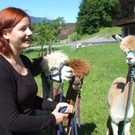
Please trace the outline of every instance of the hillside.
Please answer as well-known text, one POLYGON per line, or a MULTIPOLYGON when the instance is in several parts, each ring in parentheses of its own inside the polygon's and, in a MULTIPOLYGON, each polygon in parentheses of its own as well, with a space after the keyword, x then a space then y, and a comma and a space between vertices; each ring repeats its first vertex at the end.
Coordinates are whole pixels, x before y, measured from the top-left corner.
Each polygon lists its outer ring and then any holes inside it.
MULTIPOLYGON (((116 34, 121 34, 121 29, 123 28, 119 27, 108 27, 104 28, 100 28, 100 31, 96 33, 90 35, 86 34, 87 35, 82 35, 80 40, 79 41, 90 39, 94 40, 98 39, 102 39, 100 38, 105 39, 112 39, 113 37, 112 36, 116 34)), ((75 34, 74 32, 73 35, 75 34)))

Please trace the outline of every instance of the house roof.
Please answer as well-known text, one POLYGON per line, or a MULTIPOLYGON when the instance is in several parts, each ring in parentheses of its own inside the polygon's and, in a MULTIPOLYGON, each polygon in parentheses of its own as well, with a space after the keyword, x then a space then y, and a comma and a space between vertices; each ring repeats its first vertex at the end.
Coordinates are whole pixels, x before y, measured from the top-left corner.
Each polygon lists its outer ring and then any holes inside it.
POLYGON ((72 34, 73 32, 73 28, 69 28, 68 30, 64 29, 61 29, 61 31, 59 35, 57 36, 61 39, 67 37, 67 36, 72 34))
POLYGON ((66 26, 68 28, 75 28, 75 23, 67 23, 66 26))
POLYGON ((120 20, 113 23, 112 26, 123 26, 131 24, 135 24, 135 14, 133 14, 133 15, 126 18, 120 20))
POLYGON ((75 29, 75 23, 67 23, 66 28, 68 29, 61 29, 61 31, 59 35, 57 36, 61 39, 67 37, 67 36, 72 34, 73 32, 74 27, 75 29))

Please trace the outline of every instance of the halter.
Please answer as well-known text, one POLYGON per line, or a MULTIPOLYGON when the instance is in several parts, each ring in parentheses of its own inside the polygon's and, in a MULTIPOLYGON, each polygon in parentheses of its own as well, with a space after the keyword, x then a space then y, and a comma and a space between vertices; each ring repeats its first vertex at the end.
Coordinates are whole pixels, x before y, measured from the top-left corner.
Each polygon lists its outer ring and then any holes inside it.
POLYGON ((81 87, 83 83, 83 79, 82 81, 81 78, 78 76, 74 76, 79 78, 81 82, 81 87))
MULTIPOLYGON (((78 78, 79 78, 79 79, 81 83, 81 87, 80 88, 82 87, 83 81, 84 80, 80 80, 82 79, 78 76, 73 76, 78 78)), ((71 79, 70 82, 71 84, 71 79)))
POLYGON ((60 83, 62 82, 61 76, 61 72, 64 66, 63 64, 60 68, 59 72, 48 76, 43 76, 45 75, 41 74, 41 78, 47 79, 60 83), (57 76, 58 76, 59 76, 59 81, 58 81, 52 78, 57 76))
POLYGON ((127 52, 130 53, 132 53, 135 57, 135 53, 131 51, 127 52))

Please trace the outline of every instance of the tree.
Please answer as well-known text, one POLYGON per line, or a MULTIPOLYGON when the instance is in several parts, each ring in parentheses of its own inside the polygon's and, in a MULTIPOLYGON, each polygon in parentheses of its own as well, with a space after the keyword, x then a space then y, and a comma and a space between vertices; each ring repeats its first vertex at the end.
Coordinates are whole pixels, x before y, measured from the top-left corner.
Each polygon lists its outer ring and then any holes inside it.
POLYGON ((115 19, 118 13, 119 3, 119 1, 117 0, 101 0, 97 3, 98 13, 100 18, 99 23, 100 21, 100 27, 110 27, 115 19))
POLYGON ((58 28, 61 27, 61 28, 65 27, 66 23, 64 19, 64 17, 58 17, 58 18, 53 20, 53 23, 49 23, 48 21, 47 24, 43 18, 42 23, 34 24, 33 25, 33 29, 34 29, 33 33, 35 33, 32 38, 32 41, 37 42, 37 44, 42 46, 45 45, 49 45, 50 41, 51 40, 55 41, 58 40, 58 35, 60 32, 58 28))
POLYGON ((119 7, 118 11, 119 13, 116 18, 116 20, 119 20, 125 18, 134 14, 134 12, 135 0, 119 0, 119 7))
POLYGON ((112 26, 111 25, 115 17, 117 12, 117 8, 118 0, 82 0, 82 1, 79 7, 80 11, 78 13, 77 21, 76 26, 76 30, 78 34, 82 34, 81 35, 86 33, 91 34, 99 31, 100 27, 112 26))
POLYGON ((50 41, 50 39, 53 40, 57 40, 57 37, 56 37, 58 33, 56 29, 55 31, 53 24, 48 22, 46 24, 45 20, 42 20, 42 23, 38 23, 37 25, 34 25, 34 30, 35 28, 34 33, 36 33, 34 36, 33 34, 32 41, 36 41, 38 45, 43 45, 41 46, 45 45, 48 45, 50 41))
POLYGON ((77 21, 76 26, 76 30, 78 34, 82 35, 83 34, 87 34, 85 33, 91 34, 99 31, 99 16, 96 8, 96 4, 95 1, 91 0, 82 0, 82 2, 79 7, 80 11, 78 13, 77 21))
POLYGON ((62 27, 62 28, 66 26, 66 21, 65 23, 64 17, 58 17, 58 18, 53 20, 53 24, 55 29, 60 28, 58 27, 62 27))

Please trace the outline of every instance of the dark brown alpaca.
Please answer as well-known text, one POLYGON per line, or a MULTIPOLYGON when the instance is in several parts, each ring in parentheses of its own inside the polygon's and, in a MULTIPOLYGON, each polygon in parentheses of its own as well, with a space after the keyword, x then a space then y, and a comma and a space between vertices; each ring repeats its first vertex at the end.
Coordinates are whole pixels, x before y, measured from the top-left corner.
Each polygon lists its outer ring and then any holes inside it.
MULTIPOLYGON (((85 76, 87 76, 89 74, 90 70, 89 64, 84 60, 78 59, 73 59, 73 61, 66 62, 65 65, 71 67, 73 69, 74 75, 72 78, 73 79, 69 82, 69 86, 66 94, 66 97, 63 97, 64 101, 65 102, 66 102, 74 106, 75 106, 76 99, 78 94, 78 92, 81 88, 83 83, 84 77, 85 76)), ((63 126, 66 127, 65 129, 65 133, 67 131, 68 119, 69 118, 65 118, 62 123, 63 126)), ((59 100, 60 94, 54 95, 58 98, 54 99, 54 100, 58 102, 59 100)), ((55 94, 56 88, 56 87, 53 90, 55 94)))

